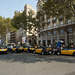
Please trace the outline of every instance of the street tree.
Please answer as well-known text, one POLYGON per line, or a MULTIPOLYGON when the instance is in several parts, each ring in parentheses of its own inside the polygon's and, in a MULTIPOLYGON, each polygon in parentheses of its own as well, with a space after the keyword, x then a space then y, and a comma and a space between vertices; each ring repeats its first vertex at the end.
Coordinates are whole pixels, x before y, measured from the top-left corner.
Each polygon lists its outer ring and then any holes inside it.
POLYGON ((71 17, 71 16, 75 17, 75 0, 42 0, 43 2, 43 6, 42 7, 43 11, 47 14, 45 15, 52 16, 58 16, 63 15, 67 18, 71 17))
POLYGON ((1 36, 6 35, 7 31, 11 31, 15 29, 16 28, 12 27, 11 23, 11 19, 9 18, 5 18, 1 16, 0 17, 0 34, 1 36))
POLYGON ((26 30, 27 30, 27 18, 25 14, 25 12, 19 13, 21 12, 15 11, 14 14, 15 14, 11 21, 12 26, 16 28, 17 29, 22 28, 26 30))

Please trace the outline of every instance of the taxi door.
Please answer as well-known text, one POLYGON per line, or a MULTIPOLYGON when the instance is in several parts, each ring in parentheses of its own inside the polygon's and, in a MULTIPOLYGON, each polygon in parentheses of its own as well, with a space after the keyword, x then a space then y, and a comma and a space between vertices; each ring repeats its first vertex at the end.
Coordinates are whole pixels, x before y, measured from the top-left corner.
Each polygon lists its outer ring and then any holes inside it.
POLYGON ((36 48, 36 53, 42 53, 40 52, 44 49, 41 48, 38 48, 37 50, 36 48))
POLYGON ((16 49, 17 48, 13 48, 12 51, 15 51, 16 49))
POLYGON ((65 56, 68 52, 68 50, 66 49, 62 50, 61 49, 61 54, 65 54, 65 56))
POLYGON ((69 55, 73 55, 74 51, 74 49, 69 49, 67 54, 69 55))
POLYGON ((26 47, 25 46, 24 51, 27 51, 28 49, 28 47, 26 47))

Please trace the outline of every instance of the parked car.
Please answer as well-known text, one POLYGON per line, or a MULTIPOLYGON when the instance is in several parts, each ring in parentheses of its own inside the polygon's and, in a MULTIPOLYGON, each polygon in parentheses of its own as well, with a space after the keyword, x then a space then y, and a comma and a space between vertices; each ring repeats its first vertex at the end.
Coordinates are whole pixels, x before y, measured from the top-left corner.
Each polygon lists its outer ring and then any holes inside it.
POLYGON ((0 49, 0 53, 6 53, 7 55, 7 48, 3 46, 1 46, 0 49))
POLYGON ((29 52, 34 52, 34 51, 36 47, 32 46, 26 46, 25 48, 24 46, 24 51, 29 52))
POLYGON ((47 47, 38 47, 40 48, 36 48, 34 51, 34 53, 40 53, 42 55, 47 54, 51 54, 53 52, 47 47))
POLYGON ((59 51, 56 51, 56 54, 59 55, 61 54, 66 55, 74 55, 75 57, 75 49, 73 48, 65 48, 59 51))
POLYGON ((52 54, 53 53, 53 49, 50 47, 46 47, 47 50, 49 54, 52 54))
POLYGON ((29 52, 29 48, 31 48, 29 46, 25 46, 24 48, 24 52, 29 52))
POLYGON ((23 46, 18 46, 17 48, 16 46, 16 51, 15 52, 19 53, 24 51, 24 50, 23 46))
POLYGON ((7 51, 10 52, 11 52, 11 46, 7 46, 7 51))
POLYGON ((29 48, 29 52, 34 52, 35 48, 34 46, 30 46, 29 48))
POLYGON ((12 49, 12 52, 16 52, 16 48, 18 47, 14 46, 12 49))

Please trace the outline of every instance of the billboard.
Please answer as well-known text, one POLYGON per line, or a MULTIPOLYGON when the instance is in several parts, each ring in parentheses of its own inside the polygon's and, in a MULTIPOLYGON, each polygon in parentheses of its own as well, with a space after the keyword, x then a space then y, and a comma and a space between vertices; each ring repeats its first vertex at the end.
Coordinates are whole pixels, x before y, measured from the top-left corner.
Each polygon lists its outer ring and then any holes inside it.
POLYGON ((26 37, 22 37, 22 43, 25 43, 26 37))

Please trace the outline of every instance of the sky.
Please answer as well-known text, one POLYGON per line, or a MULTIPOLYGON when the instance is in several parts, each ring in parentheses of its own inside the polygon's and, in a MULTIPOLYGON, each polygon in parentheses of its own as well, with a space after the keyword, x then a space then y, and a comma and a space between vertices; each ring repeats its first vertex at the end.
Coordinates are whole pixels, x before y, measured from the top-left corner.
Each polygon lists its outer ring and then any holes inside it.
POLYGON ((17 11, 24 10, 24 6, 27 4, 31 4, 29 5, 33 6, 34 9, 36 9, 37 0, 0 0, 0 16, 7 18, 8 17, 12 18, 14 15, 14 11, 17 11))

